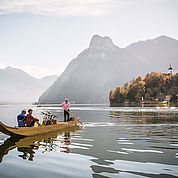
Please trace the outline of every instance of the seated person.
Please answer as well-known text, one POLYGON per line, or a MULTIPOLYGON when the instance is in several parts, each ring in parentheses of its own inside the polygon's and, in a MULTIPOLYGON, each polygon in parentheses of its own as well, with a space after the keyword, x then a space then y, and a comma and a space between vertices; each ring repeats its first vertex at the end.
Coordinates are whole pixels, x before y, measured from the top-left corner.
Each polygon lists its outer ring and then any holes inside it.
POLYGON ((26 121, 26 110, 24 110, 26 109, 22 110, 21 115, 20 113, 17 117, 18 127, 25 127, 26 121))
POLYGON ((26 126, 29 127, 33 127, 35 123, 36 122, 39 126, 40 124, 39 123, 39 119, 33 117, 32 114, 33 110, 31 109, 29 109, 28 112, 30 114, 27 114, 26 121, 26 126))

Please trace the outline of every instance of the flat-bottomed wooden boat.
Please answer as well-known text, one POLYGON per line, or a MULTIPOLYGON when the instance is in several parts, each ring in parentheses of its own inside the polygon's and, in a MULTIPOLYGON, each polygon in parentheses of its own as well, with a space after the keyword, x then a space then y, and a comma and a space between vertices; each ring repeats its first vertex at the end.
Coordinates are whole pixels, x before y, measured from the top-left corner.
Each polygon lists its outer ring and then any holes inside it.
MULTIPOLYGON (((9 153, 9 151, 10 151, 16 148, 21 148, 34 149, 38 149, 38 146, 42 145, 43 147, 45 142, 49 143, 51 140, 51 144, 53 140, 56 140, 58 135, 63 133, 70 133, 74 134, 76 131, 80 130, 79 124, 71 127, 62 129, 58 131, 46 133, 47 134, 43 134, 27 137, 15 137, 13 136, 8 138, 4 143, 0 145, 0 164, 3 160, 3 157, 9 153)), ((63 140, 61 141, 65 141, 65 134, 64 135, 63 140)), ((50 148, 50 145, 49 146, 50 148)))
POLYGON ((72 120, 67 122, 59 121, 58 120, 57 124, 49 125, 44 125, 36 127, 11 127, 7 126, 0 121, 0 131, 5 134, 12 136, 33 136, 57 131, 68 128, 75 126, 79 123, 80 119, 76 117, 74 118, 72 118, 72 120))

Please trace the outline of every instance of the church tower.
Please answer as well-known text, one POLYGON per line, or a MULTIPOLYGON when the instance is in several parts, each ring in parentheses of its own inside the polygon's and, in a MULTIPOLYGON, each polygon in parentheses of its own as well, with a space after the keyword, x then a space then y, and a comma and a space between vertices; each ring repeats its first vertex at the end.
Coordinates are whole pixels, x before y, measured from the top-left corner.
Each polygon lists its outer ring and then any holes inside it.
POLYGON ((168 73, 169 75, 173 74, 173 70, 171 66, 171 63, 170 66, 168 69, 168 73))

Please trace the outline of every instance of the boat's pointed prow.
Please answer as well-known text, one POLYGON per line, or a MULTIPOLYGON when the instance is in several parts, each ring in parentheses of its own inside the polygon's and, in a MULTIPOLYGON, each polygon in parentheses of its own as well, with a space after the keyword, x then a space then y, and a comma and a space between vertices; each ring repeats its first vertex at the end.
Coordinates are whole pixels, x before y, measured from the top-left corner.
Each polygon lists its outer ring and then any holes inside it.
POLYGON ((14 127, 13 129, 13 127, 9 127, 4 124, 0 121, 0 131, 5 134, 8 135, 12 136, 12 135, 16 134, 12 131, 15 129, 18 129, 14 127))

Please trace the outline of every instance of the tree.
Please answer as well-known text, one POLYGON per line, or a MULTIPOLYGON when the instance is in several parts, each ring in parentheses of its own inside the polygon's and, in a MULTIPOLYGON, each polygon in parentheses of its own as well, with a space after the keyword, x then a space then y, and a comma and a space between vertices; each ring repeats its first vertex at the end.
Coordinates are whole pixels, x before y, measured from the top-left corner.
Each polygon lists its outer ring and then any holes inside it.
POLYGON ((175 104, 177 104, 178 96, 177 98, 176 94, 173 94, 170 99, 170 103, 175 104))
POLYGON ((149 100, 150 99, 150 95, 151 94, 147 93, 145 95, 145 100, 149 100))
POLYGON ((156 98, 160 100, 161 101, 163 101, 166 95, 171 94, 172 94, 171 101, 172 102, 177 102, 176 98, 178 93, 178 74, 166 75, 161 74, 163 73, 157 72, 150 72, 152 73, 147 73, 143 79, 139 76, 135 79, 133 80, 129 83, 127 83, 123 86, 118 86, 114 91, 114 95, 112 92, 113 100, 113 101, 117 103, 121 103, 125 101, 126 99, 132 102, 140 101, 142 97, 143 95, 147 101, 152 99, 155 100, 156 98))

